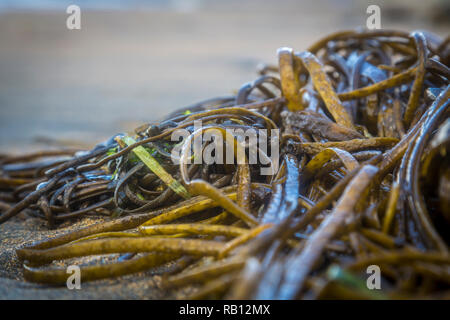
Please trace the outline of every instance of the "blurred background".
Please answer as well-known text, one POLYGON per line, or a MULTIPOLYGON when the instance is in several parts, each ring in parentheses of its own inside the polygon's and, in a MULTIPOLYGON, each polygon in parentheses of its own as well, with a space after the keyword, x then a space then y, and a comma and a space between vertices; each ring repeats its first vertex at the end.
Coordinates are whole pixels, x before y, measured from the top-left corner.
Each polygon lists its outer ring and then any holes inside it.
POLYGON ((171 111, 203 99, 229 94, 256 77, 256 66, 261 62, 276 63, 276 49, 281 46, 289 46, 301 51, 320 38, 334 31, 365 26, 368 15, 365 10, 370 3, 380 5, 382 29, 394 28, 409 31, 423 28, 442 36, 449 35, 450 0, 394 0, 384 1, 328 0, 301 1, 287 0, 256 1, 234 0, 70 0, 0 0, 0 152, 24 152, 63 144, 71 146, 90 146, 118 132, 129 131, 140 124, 155 121, 171 111), (68 30, 66 26, 66 9, 71 3, 81 7, 81 30, 68 30))

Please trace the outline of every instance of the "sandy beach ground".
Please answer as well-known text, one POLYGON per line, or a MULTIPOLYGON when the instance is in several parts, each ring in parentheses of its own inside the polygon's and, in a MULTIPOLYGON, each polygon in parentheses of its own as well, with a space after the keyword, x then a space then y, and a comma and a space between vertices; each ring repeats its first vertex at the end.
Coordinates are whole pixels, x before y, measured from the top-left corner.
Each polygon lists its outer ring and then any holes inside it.
MULTIPOLYGON (((140 124, 157 120, 171 111, 203 99, 232 93, 245 83, 256 78, 256 66, 262 62, 275 64, 277 47, 288 46, 301 51, 320 38, 334 31, 365 26, 367 1, 316 0, 312 2, 300 1, 189 1, 190 5, 173 4, 157 7, 127 8, 123 10, 82 10, 82 30, 67 30, 65 10, 0 10, 0 153, 26 153, 36 149, 49 148, 60 143, 88 147, 118 132, 129 131, 140 124)), ((72 230, 94 221, 85 219, 51 232, 42 221, 21 215, 0 226, 0 299, 115 298, 140 299, 173 298, 173 294, 159 288, 160 277, 153 271, 114 280, 82 284, 82 290, 71 291, 64 288, 48 288, 23 282, 21 265, 17 260, 14 249, 36 240, 72 230)), ((380 4, 382 11, 382 27, 406 30, 426 29, 442 36, 448 35, 449 26, 433 14, 431 7, 441 1, 369 1, 380 4)))

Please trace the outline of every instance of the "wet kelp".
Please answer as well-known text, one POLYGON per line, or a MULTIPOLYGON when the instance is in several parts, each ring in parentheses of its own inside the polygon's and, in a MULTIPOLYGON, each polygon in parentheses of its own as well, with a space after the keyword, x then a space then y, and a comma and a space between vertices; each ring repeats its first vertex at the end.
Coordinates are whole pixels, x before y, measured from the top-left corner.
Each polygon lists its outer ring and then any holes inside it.
MULTIPOLYGON (((236 95, 207 100, 175 112, 162 121, 137 128, 134 138, 120 133, 89 151, 71 150, 48 151, 21 156, 1 156, 0 161, 0 223, 20 213, 45 219, 50 228, 57 228, 61 222, 91 215, 104 215, 106 221, 18 249, 17 254, 23 262, 25 280, 63 286, 67 279, 66 269, 54 267, 53 262, 94 255, 113 257, 108 262, 81 266, 82 282, 129 274, 169 265, 165 270, 164 286, 172 290, 188 286, 192 289, 188 298, 256 298, 261 299, 340 298, 395 299, 412 298, 450 298, 450 257, 448 253, 450 214, 450 129, 449 42, 426 32, 405 33, 398 31, 339 31, 320 40, 301 53, 284 47, 278 50, 278 66, 263 66, 256 80, 242 86, 236 95), (200 136, 202 153, 211 144, 203 134, 231 129, 280 129, 281 135, 276 144, 280 156, 275 159, 267 152, 264 164, 277 169, 269 175, 261 174, 262 163, 250 163, 250 144, 233 163, 188 163, 193 140, 200 136), (369 290, 366 284, 367 271, 378 269, 381 273, 381 290, 369 290), (182 128, 188 131, 188 138, 172 142, 172 134, 182 128), (178 164, 173 161, 173 149, 179 147, 178 164), (195 121, 202 121, 202 128, 196 128, 195 121)), ((240 143, 237 138, 224 139, 223 144, 235 149, 240 143)))

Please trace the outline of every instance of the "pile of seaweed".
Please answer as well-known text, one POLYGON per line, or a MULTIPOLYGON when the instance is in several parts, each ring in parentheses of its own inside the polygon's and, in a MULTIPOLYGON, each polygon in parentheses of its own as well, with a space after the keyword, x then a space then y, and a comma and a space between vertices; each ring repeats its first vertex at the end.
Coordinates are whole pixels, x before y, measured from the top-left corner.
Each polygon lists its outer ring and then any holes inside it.
POLYGON ((262 66, 257 79, 242 86, 236 95, 210 99, 177 111, 162 121, 137 128, 134 136, 119 134, 89 150, 51 150, 20 156, 0 156, 0 223, 21 213, 46 220, 49 228, 56 228, 63 222, 93 215, 105 215, 106 221, 18 249, 17 254, 22 262, 26 281, 55 285, 66 285, 67 269, 55 264, 93 255, 109 257, 94 264, 81 265, 82 282, 134 273, 170 264, 162 283, 168 288, 192 287, 190 298, 277 299, 363 298, 374 299, 450 298, 450 257, 448 253, 450 214, 450 129, 449 42, 428 32, 377 31, 341 31, 323 38, 301 53, 287 47, 278 49, 278 66, 262 66), (200 150, 204 151, 213 143, 205 136, 213 131, 223 133, 228 129, 255 129, 259 136, 264 132, 279 152, 260 150, 266 164, 249 162, 252 144, 247 139, 225 138, 220 143, 235 150, 240 145, 245 152, 231 162, 191 162, 192 141, 200 136, 200 150), (186 129, 189 136, 181 141, 172 141, 173 132, 186 129), (268 166, 277 170, 263 176, 261 169, 268 166), (380 278, 368 278, 368 273, 380 271, 380 278), (174 148, 181 149, 177 161, 173 161, 174 148), (279 129, 279 137, 271 134, 279 129))

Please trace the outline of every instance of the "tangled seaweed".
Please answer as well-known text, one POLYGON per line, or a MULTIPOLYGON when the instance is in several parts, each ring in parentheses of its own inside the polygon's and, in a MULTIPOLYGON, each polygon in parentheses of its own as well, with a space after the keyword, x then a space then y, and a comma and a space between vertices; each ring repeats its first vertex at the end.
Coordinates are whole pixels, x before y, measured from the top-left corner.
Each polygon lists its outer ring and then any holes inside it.
MULTIPOLYGON (((242 86, 235 96, 214 98, 175 112, 161 122, 137 128, 135 138, 120 134, 88 151, 72 150, 45 151, 24 156, 1 156, 0 161, 0 223, 4 222, 21 212, 47 220, 49 228, 56 228, 61 222, 91 215, 106 215, 106 221, 18 249, 16 254, 23 262, 25 280, 38 283, 65 285, 67 278, 66 269, 52 266, 53 261, 95 255, 121 255, 113 262, 81 266, 83 282, 135 273, 170 263, 172 267, 163 278, 166 288, 192 287, 195 291, 187 298, 280 299, 311 298, 450 298, 450 257, 448 253, 450 214, 450 133, 449 38, 443 41, 427 32, 370 31, 346 31, 328 35, 301 53, 285 47, 278 50, 279 66, 263 66, 256 80, 242 86), (260 165, 242 161, 233 164, 185 164, 191 148, 190 140, 209 130, 224 130, 230 128, 280 129, 278 172, 270 176, 260 175, 260 165), (187 129, 191 135, 182 142, 180 165, 172 163, 171 152, 179 143, 171 140, 171 133, 181 128, 187 129), (366 288, 366 267, 378 265, 382 276, 382 290, 372 291, 366 288), (203 129, 195 131, 195 120, 202 120, 203 129)), ((225 141, 234 148, 237 141, 225 141)))

